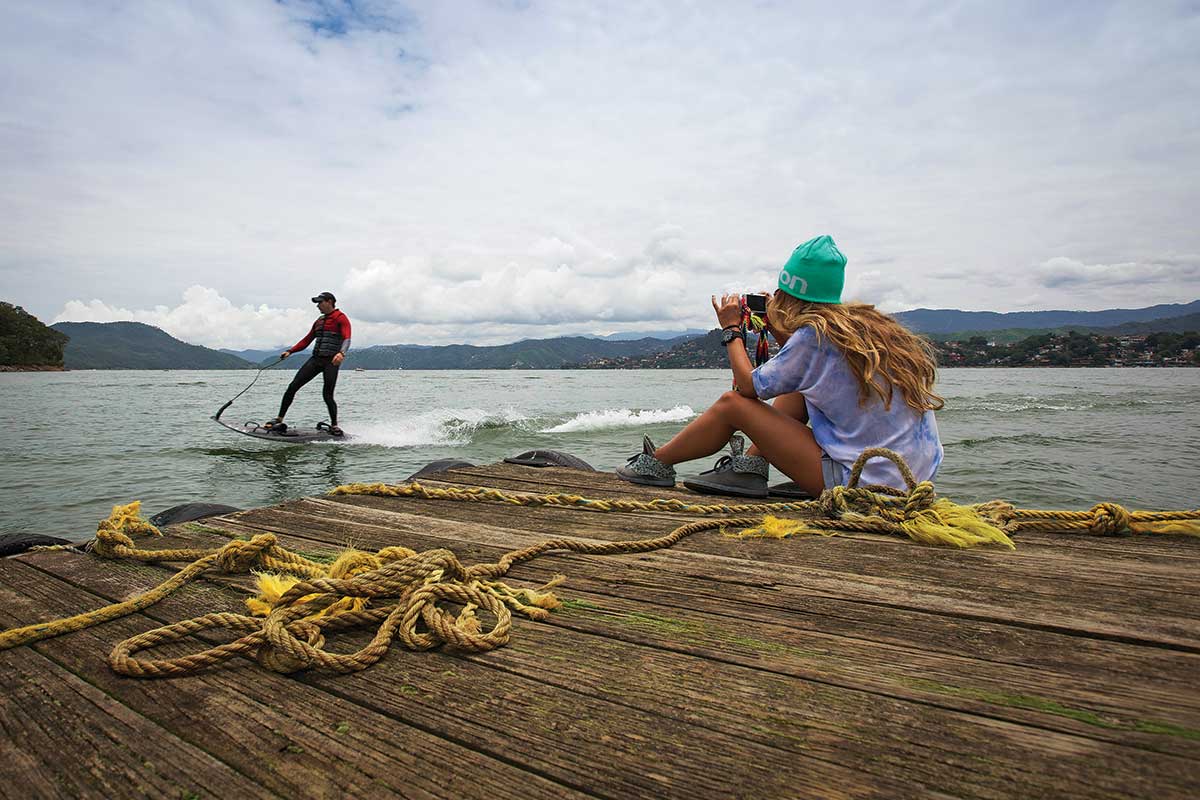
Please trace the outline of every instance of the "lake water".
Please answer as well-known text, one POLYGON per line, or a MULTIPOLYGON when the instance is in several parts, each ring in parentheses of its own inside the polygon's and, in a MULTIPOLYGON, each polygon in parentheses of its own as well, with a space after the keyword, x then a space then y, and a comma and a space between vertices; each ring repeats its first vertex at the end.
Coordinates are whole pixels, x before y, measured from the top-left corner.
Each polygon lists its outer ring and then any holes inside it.
MULTIPOLYGON (((535 448, 560 450, 581 457, 600 470, 613 470, 639 448, 643 432, 662 444, 729 387, 728 371, 343 371, 337 386, 342 426, 356 438, 340 444, 281 445, 258 441, 224 429, 208 418, 255 376, 247 371, 98 371, 0 374, 0 464, 0 532, 27 531, 84 540, 115 504, 140 499, 148 515, 182 502, 211 501, 247 508, 325 492, 338 484, 360 481, 398 482, 433 459, 458 458, 482 465, 535 448)), ((936 482, 939 492, 961 502, 1003 498, 1027 507, 1085 508, 1102 499, 1146 509, 1200 508, 1200 369, 953 369, 941 371, 939 385, 948 407, 937 416, 947 456, 936 482)), ((271 369, 223 415, 233 424, 272 417, 291 373, 271 369)), ((303 389, 288 416, 290 423, 310 425, 326 417, 318 380, 303 389)), ((708 469, 714 458, 680 465, 683 477, 708 469)))

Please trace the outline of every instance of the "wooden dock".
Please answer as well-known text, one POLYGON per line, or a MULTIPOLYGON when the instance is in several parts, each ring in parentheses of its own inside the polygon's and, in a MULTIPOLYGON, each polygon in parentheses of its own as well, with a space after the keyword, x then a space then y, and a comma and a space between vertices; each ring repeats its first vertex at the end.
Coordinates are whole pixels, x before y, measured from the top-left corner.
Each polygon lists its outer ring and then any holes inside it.
MULTIPOLYGON (((406 651, 397 644, 375 667, 349 675, 272 673, 248 661, 170 680, 132 679, 110 672, 105 658, 116 642, 153 627, 219 610, 242 611, 248 580, 216 576, 193 582, 147 612, 0 654, 0 797, 170 798, 345 797, 475 798, 960 797, 1194 798, 1200 795, 1200 540, 1183 537, 1123 537, 1021 534, 1016 549, 940 550, 873 534, 744 541, 703 532, 666 551, 620 556, 548 555, 516 568, 506 581, 535 586, 562 572, 569 580, 556 591, 565 604, 545 623, 515 617, 511 644, 483 654, 406 651)), ((287 548, 311 553, 402 544, 417 550, 449 548, 470 565, 553 536, 608 541, 660 535, 696 518, 666 513, 608 513, 429 500, 352 496, 304 499, 173 527, 157 546, 219 546, 232 534, 275 533, 287 548)), ((178 567, 146 565, 53 551, 0 560, 0 628, 52 619, 130 597, 160 582, 178 567)), ((630 498, 689 494, 644 491, 599 473, 496 465, 452 470, 425 484, 630 498)))

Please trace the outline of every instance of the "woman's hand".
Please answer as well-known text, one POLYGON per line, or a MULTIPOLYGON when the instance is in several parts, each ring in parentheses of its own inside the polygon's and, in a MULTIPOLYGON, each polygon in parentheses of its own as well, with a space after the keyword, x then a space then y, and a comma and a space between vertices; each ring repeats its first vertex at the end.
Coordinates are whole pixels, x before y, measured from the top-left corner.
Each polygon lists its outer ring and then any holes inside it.
POLYGON ((717 316, 718 324, 723 328, 742 324, 742 313, 740 295, 736 294, 728 295, 722 295, 719 302, 716 296, 712 295, 712 303, 717 316))

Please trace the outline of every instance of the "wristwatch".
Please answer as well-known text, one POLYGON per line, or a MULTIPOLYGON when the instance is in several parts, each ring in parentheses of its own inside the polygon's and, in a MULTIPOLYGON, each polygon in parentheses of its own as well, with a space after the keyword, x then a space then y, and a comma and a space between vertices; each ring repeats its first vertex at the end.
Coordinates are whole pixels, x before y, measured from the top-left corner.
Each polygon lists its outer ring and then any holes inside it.
POLYGON ((722 330, 722 345, 724 346, 736 339, 741 339, 744 343, 745 339, 745 334, 740 327, 729 327, 722 330))

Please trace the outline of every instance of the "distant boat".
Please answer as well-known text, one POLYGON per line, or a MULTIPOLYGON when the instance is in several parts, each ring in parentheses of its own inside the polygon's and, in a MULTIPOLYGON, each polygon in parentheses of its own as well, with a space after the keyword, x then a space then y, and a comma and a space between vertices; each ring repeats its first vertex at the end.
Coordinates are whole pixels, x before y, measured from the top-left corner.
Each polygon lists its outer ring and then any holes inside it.
POLYGON ((356 372, 362 372, 366 371, 365 368, 359 367, 358 367, 353 370, 356 372))

